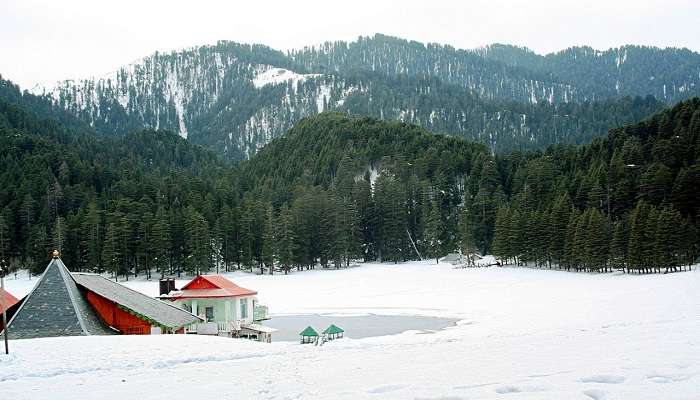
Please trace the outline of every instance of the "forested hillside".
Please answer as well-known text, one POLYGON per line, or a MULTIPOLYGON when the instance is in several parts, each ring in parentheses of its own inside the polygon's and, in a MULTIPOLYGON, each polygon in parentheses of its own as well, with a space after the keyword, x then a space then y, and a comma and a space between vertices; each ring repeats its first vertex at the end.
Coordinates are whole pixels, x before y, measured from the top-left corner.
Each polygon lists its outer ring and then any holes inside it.
POLYGON ((25 266, 35 271, 42 271, 51 248, 62 249, 64 261, 74 270, 101 271, 109 270, 125 276, 131 273, 149 273, 151 269, 167 269, 177 260, 178 264, 201 262, 196 256, 211 246, 200 231, 210 231, 206 221, 213 221, 217 204, 233 197, 228 189, 234 182, 229 167, 224 167, 216 156, 170 133, 159 131, 138 131, 119 138, 103 137, 68 129, 56 120, 42 118, 24 108, 21 100, 14 105, 0 99, 0 147, 1 161, 0 184, 4 189, 0 194, 0 258, 14 268, 25 266))
POLYGON ((463 50, 444 45, 418 43, 379 34, 352 42, 334 42, 285 53, 263 46, 225 42, 166 53, 156 53, 101 77, 61 82, 46 92, 54 101, 54 105, 85 121, 100 133, 122 135, 141 128, 168 129, 231 160, 248 159, 260 148, 292 127, 300 119, 330 110, 420 125, 431 132, 446 133, 487 144, 493 152, 504 154, 514 150, 538 150, 555 143, 582 144, 606 133, 611 128, 638 121, 674 102, 699 94, 700 56, 692 51, 629 46, 602 52, 587 48, 573 48, 542 57, 522 48, 494 45, 483 49, 463 50))
MULTIPOLYGON (((520 152, 494 157, 485 149, 446 137, 430 135, 413 126, 383 123, 369 119, 351 119, 339 114, 326 114, 304 121, 243 166, 244 183, 275 204, 310 201, 308 187, 318 185, 325 189, 310 198, 342 199, 340 209, 354 215, 356 240, 362 247, 362 255, 368 259, 401 260, 443 254, 461 247, 463 252, 493 253, 505 261, 571 269, 604 271, 616 268, 646 272, 690 264, 698 254, 698 223, 700 179, 700 98, 679 104, 643 122, 611 131, 610 136, 581 147, 555 145, 542 152, 520 152)), ((320 227, 327 222, 311 208, 303 221, 317 221, 320 227)), ((347 226, 352 217, 334 225, 347 226)), ((316 241, 324 242, 322 232, 316 241)))
POLYGON ((675 102, 700 93, 700 55, 688 49, 664 49, 640 46, 627 46, 601 51, 586 47, 574 47, 543 56, 537 54, 526 48, 498 44, 472 50, 456 49, 450 45, 428 44, 378 34, 372 37, 361 37, 355 42, 330 42, 290 53, 295 61, 310 69, 341 72, 364 71, 379 72, 388 76, 434 77, 445 83, 465 87, 485 99, 505 99, 534 103, 545 100, 552 103, 588 101, 623 96, 643 96, 650 95, 668 102, 675 102))
POLYGON ((583 147, 552 146, 542 153, 515 153, 498 159, 505 192, 509 202, 498 207, 495 222, 495 235, 491 251, 502 259, 550 266, 554 263, 565 269, 606 270, 614 267, 647 272, 691 264, 698 255, 698 215, 700 211, 700 164, 700 99, 696 98, 679 104, 643 122, 613 130, 608 136, 583 147))
POLYGON ((629 45, 601 51, 588 47, 574 47, 542 56, 536 54, 526 48, 503 45, 491 45, 480 51, 486 59, 502 62, 512 67, 520 67, 554 77, 570 83, 577 89, 577 93, 589 99, 609 98, 621 95, 638 96, 650 95, 668 102, 673 102, 700 94, 700 74, 699 76, 700 55, 690 50, 674 48, 661 49, 652 47, 629 45))
POLYGON ((31 110, 43 100, 27 94, 13 97, 15 102, 0 100, 1 186, 7 188, 0 196, 0 256, 14 268, 25 266, 41 271, 51 249, 60 248, 67 264, 75 270, 109 272, 116 276, 206 272, 236 268, 267 272, 346 265, 353 259, 395 261, 438 256, 461 248, 463 252, 492 252, 504 260, 570 269, 605 270, 616 268, 645 272, 688 264, 698 255, 698 193, 700 182, 700 99, 687 100, 640 123, 613 130, 609 136, 580 147, 559 145, 540 151, 493 155, 488 146, 445 135, 435 135, 418 126, 329 112, 301 120, 295 127, 239 166, 231 166, 209 151, 167 131, 141 130, 121 136, 98 136, 89 129, 68 128, 71 123, 45 117, 57 110, 40 114, 31 110))

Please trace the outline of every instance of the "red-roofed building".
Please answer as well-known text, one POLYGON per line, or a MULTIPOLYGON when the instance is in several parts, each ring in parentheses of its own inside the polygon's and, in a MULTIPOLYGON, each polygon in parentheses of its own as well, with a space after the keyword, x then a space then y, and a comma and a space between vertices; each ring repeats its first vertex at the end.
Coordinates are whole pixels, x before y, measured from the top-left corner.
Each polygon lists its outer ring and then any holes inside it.
POLYGON ((179 307, 203 318, 205 322, 190 326, 188 332, 204 334, 238 337, 245 337, 269 342, 274 329, 263 326, 260 322, 267 319, 267 307, 258 304, 256 291, 241 287, 220 275, 199 275, 180 289, 161 294, 160 298, 172 301, 179 307))
POLYGON ((196 277, 188 283, 179 291, 170 296, 180 299, 193 298, 237 297, 255 296, 258 292, 241 287, 232 282, 220 275, 201 275, 196 277))

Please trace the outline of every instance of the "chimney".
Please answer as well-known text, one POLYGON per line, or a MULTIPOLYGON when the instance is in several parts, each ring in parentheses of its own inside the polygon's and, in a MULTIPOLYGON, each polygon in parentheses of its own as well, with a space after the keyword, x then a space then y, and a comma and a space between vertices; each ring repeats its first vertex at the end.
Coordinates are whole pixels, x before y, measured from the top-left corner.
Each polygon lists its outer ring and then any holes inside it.
POLYGON ((176 291, 175 283, 175 279, 171 278, 164 278, 159 281, 159 295, 166 295, 172 291, 176 291))

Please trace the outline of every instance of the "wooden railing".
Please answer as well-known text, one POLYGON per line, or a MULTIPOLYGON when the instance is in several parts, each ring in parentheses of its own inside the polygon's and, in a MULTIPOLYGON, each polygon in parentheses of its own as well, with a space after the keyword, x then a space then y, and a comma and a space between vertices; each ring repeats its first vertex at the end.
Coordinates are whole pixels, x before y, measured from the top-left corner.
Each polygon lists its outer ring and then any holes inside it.
POLYGON ((150 334, 150 327, 133 326, 131 327, 126 327, 124 334, 129 335, 143 335, 150 334))

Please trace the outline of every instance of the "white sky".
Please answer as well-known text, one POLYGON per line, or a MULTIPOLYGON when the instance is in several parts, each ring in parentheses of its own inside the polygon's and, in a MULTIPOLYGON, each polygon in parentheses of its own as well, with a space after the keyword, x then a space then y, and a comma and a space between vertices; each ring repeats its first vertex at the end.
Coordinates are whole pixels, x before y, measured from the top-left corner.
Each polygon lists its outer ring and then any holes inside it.
POLYGON ((157 50, 168 50, 215 42, 222 39, 248 43, 262 43, 281 50, 319 43, 328 40, 352 40, 361 35, 372 35, 377 32, 425 42, 438 42, 461 48, 472 48, 496 42, 528 46, 539 53, 553 52, 574 45, 588 45, 601 49, 627 44, 685 47, 700 51, 700 0, 469 0, 455 1, 437 0, 409 1, 357 0, 338 2, 330 0, 243 1, 183 0, 158 1, 152 0, 0 0, 0 74, 28 89, 37 82, 52 85, 56 80, 101 75, 157 50))

